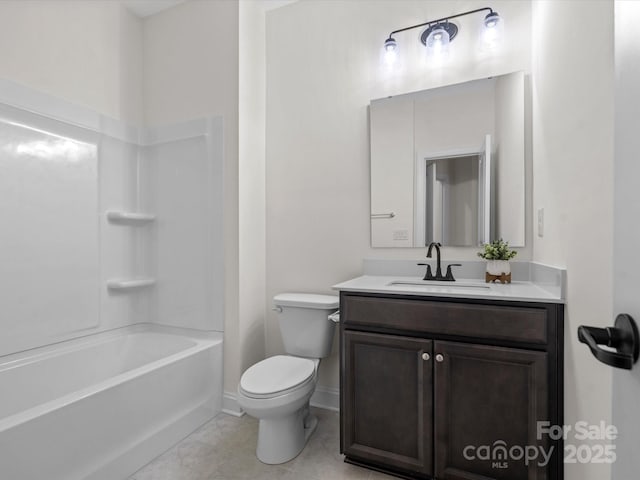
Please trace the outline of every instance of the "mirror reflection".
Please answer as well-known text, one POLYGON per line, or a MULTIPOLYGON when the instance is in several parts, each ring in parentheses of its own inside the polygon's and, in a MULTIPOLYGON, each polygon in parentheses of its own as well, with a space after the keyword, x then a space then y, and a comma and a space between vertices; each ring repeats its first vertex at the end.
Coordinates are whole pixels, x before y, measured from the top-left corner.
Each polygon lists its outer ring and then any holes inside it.
POLYGON ((420 247, 436 240, 444 245, 473 247, 499 237, 504 238, 513 246, 524 246, 525 189, 524 100, 524 73, 516 73, 371 101, 370 109, 371 149, 371 227, 373 247, 420 247))
POLYGON ((433 242, 438 242, 444 245, 475 246, 484 238, 482 210, 483 201, 481 188, 483 184, 484 160, 481 154, 434 158, 424 158, 424 171, 419 178, 425 180, 424 185, 415 185, 422 190, 418 195, 416 206, 417 212, 416 221, 424 219, 425 225, 416 224, 416 234, 425 237, 417 239, 423 246, 433 242))

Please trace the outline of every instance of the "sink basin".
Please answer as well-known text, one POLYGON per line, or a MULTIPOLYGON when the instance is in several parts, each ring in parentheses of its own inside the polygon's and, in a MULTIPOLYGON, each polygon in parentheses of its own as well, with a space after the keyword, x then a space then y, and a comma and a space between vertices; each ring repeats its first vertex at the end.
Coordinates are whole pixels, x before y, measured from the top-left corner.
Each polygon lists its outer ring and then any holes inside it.
POLYGON ((476 293, 489 292, 492 288, 488 285, 483 285, 474 283, 456 282, 445 282, 418 280, 396 280, 387 284, 387 286, 394 287, 398 287, 399 289, 414 290, 418 290, 427 292, 442 293, 452 293, 456 292, 463 293, 476 293))

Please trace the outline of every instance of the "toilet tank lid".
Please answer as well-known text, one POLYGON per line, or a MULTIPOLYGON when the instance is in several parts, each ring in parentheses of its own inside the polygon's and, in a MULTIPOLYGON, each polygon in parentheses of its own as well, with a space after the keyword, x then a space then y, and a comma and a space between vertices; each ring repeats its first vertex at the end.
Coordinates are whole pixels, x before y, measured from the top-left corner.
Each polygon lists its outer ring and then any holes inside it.
POLYGON ((277 306, 328 309, 328 310, 338 308, 339 304, 339 297, 331 295, 314 294, 306 293, 284 293, 276 295, 273 299, 273 303, 277 306))

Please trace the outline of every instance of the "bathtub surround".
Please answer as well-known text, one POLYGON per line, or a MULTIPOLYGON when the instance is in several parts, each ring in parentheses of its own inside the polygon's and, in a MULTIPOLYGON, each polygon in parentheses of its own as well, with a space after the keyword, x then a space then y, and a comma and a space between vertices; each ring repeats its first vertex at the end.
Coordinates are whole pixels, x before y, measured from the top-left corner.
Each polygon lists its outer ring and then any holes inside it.
POLYGON ((222 221, 222 119, 213 117, 148 129, 137 128, 90 110, 6 80, 0 80, 0 113, 5 122, 1 125, 3 144, 3 178, 20 179, 28 186, 39 169, 26 162, 46 156, 49 176, 61 174, 73 183, 73 195, 84 195, 73 202, 90 211, 86 214, 62 207, 54 192, 43 196, 45 184, 36 191, 6 187, 8 201, 3 206, 3 219, 10 224, 29 218, 31 222, 17 232, 38 226, 47 235, 28 234, 29 242, 15 242, 5 245, 7 254, 18 259, 31 254, 30 260, 17 264, 2 262, 12 268, 8 288, 16 289, 10 298, 29 298, 29 309, 21 313, 25 305, 3 302, 7 306, 0 355, 129 324, 147 322, 205 330, 223 331, 222 242, 220 225, 222 221), (105 288, 109 282, 141 279, 149 278, 156 281, 154 288, 119 291, 105 288), (106 212, 133 213, 153 213, 155 221, 136 224, 108 220, 106 212), (44 285, 33 270, 46 260, 33 258, 39 251, 55 259, 44 285), (45 220, 34 216, 43 200, 51 204, 45 220), (68 165, 54 161, 56 152, 74 160, 68 165), (14 138, 17 127, 34 137, 14 138), (43 323, 29 328, 30 321, 43 323))
POLYGON ((0 209, 4 225, 10 228, 0 242, 6 274, 0 282, 4 296, 0 348, 0 384, 11 392, 0 411, 0 462, 3 474, 11 478, 92 479, 124 478, 222 410, 222 332, 224 328, 222 225, 222 118, 210 117, 162 127, 139 129, 52 96, 0 79, 0 168, 5 202, 0 209), (68 425, 74 425, 74 435, 67 433, 68 425))
MULTIPOLYGON (((136 17, 119 2, 109 0, 69 1, 32 0, 0 2, 0 38, 4 44, 20 45, 0 57, 0 78, 6 78, 84 107, 93 112, 100 112, 129 125, 161 126, 178 124, 212 114, 223 116, 223 229, 215 231, 223 234, 225 338, 233 348, 225 348, 225 382, 229 409, 237 408, 234 391, 243 369, 264 357, 263 324, 268 304, 265 300, 264 193, 264 109, 264 10, 290 3, 286 1, 189 1, 143 19, 136 17), (244 138, 242 149, 239 145, 239 130, 244 138), (243 36, 241 52, 239 44, 240 30, 243 36), (244 121, 240 124, 239 111, 243 112, 244 121), (244 213, 240 219, 239 202, 244 213), (240 74, 246 79, 239 85, 240 74)), ((119 326, 124 314, 135 315, 135 310, 123 302, 102 314, 102 320, 119 326)), ((110 147, 124 154, 127 147, 115 143, 110 147)), ((126 235, 126 229, 113 229, 114 235, 126 235)), ((127 262, 124 257, 116 255, 116 261, 127 262)), ((115 166, 112 178, 120 178, 115 166)))
POLYGON ((3 274, 0 278, 0 287, 3 309, 0 342, 0 356, 9 353, 63 339, 68 332, 96 329, 99 324, 99 287, 100 281, 98 232, 99 220, 95 213, 98 209, 98 135, 94 132, 36 115, 0 103, 0 189, 2 196, 0 210, 3 232, 0 241, 0 262, 3 274))
POLYGON ((151 290, 150 309, 151 322, 200 330, 224 331, 224 299, 223 204, 223 122, 221 117, 210 117, 170 126, 150 128, 143 132, 144 145, 141 150, 139 182, 141 191, 140 210, 154 213, 158 220, 151 226, 149 244, 138 245, 141 250, 147 248, 151 275, 157 279, 157 287, 151 290))
MULTIPOLYGON (((238 68, 239 4, 234 1, 188 1, 144 19, 136 17, 118 1, 106 0, 79 1, 71 0, 0 1, 0 39, 4 45, 16 45, 0 57, 0 78, 5 78, 75 104, 84 106, 130 125, 158 126, 176 124, 213 114, 222 116, 224 124, 223 152, 224 198, 224 267, 226 335, 232 345, 240 344, 240 308, 239 289, 243 289, 243 319, 243 330, 251 341, 245 347, 225 349, 227 390, 234 391, 243 366, 263 358, 264 348, 254 340, 262 337, 262 321, 266 307, 255 293, 264 289, 264 257, 244 266, 240 285, 238 238, 240 228, 246 238, 259 240, 259 221, 245 220, 242 225, 252 225, 248 231, 238 225, 238 195, 246 197, 244 204, 254 219, 264 207, 264 201, 251 195, 259 191, 246 184, 239 194, 238 151, 238 68), (241 351, 249 358, 241 361, 241 351)), ((244 128, 245 135, 255 139, 264 131, 264 121, 261 127, 244 128)), ((250 164, 265 159, 263 155, 246 155, 250 164)), ((245 91, 261 91, 255 84, 248 84, 245 91)), ((243 21, 260 14, 252 9, 243 21)), ((264 42, 250 42, 255 50, 264 42)), ((253 6, 261 8, 264 2, 256 1, 253 6)), ((252 114, 256 122, 260 115, 252 114)))

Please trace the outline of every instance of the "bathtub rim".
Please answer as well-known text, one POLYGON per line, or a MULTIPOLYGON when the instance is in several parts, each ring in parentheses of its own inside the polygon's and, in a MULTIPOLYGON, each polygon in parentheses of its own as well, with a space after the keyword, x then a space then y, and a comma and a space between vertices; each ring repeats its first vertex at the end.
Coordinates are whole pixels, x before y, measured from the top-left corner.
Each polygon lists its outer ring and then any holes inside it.
POLYGON ((172 354, 98 382, 76 390, 0 419, 0 433, 27 422, 35 418, 65 407, 100 392, 137 378, 145 374, 203 351, 218 346, 223 347, 223 333, 215 331, 202 331, 184 328, 166 326, 149 323, 139 323, 109 330, 86 335, 69 340, 31 349, 8 355, 0 356, 0 372, 50 358, 101 343, 116 338, 136 333, 157 333, 184 337, 193 341, 194 345, 172 354))

